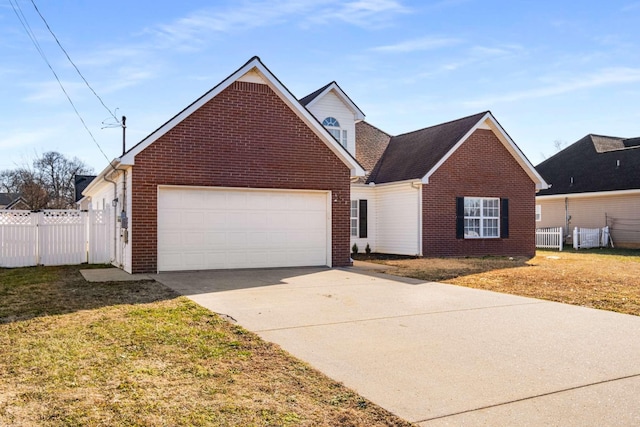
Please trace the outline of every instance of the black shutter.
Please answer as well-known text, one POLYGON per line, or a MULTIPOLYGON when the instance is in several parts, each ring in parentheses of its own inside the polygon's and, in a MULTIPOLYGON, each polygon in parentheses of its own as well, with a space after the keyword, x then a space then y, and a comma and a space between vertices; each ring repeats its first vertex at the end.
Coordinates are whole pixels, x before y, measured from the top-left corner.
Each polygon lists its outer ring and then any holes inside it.
POLYGON ((505 198, 501 199, 500 222, 501 222, 500 235, 501 238, 509 238, 509 221, 508 217, 509 215, 508 208, 509 204, 509 200, 505 198))
POLYGON ((464 197, 456 197, 456 239, 464 239, 464 197))
POLYGON ((359 238, 367 238, 367 200, 359 200, 359 238))

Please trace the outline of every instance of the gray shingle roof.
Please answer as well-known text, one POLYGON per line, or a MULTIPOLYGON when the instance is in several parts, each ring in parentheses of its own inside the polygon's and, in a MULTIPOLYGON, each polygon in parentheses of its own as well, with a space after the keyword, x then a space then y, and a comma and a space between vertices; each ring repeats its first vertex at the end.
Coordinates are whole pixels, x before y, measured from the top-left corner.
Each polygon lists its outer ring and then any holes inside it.
POLYGON ((75 200, 76 202, 83 198, 82 193, 85 189, 96 177, 95 175, 74 175, 75 195, 75 200))
POLYGON ((0 193, 0 206, 5 206, 9 205, 20 197, 20 195, 15 193, 0 193))
POLYGON ((623 190, 640 189, 640 138, 634 138, 628 139, 589 134, 550 158, 537 165, 536 169, 551 186, 550 188, 539 192, 538 196, 623 190))
POLYGON ((413 179, 419 179, 423 177, 461 140, 464 135, 476 125, 487 112, 485 112, 408 133, 391 137, 387 148, 372 172, 367 182, 374 182, 378 184, 413 179))
POLYGON ((334 83, 336 83, 337 82, 333 81, 329 83, 320 88, 313 92, 298 100, 303 106, 305 106, 315 99, 318 96, 329 86, 334 83))

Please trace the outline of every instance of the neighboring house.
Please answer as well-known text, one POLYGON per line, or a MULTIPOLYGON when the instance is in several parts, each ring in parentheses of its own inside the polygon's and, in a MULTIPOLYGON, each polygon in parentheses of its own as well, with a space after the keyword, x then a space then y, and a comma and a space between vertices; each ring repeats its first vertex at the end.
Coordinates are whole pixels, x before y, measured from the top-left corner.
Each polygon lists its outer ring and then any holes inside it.
POLYGON ((11 210, 29 210, 31 209, 29 205, 23 197, 18 194, 12 193, 0 193, 0 209, 11 210))
POLYGON ((255 57, 113 162, 83 192, 92 208, 113 207, 118 214, 114 244, 114 263, 132 273, 174 270, 321 265, 350 266, 349 236, 350 178, 364 175, 364 170, 342 144, 337 141, 266 67, 259 58, 255 57))
POLYGON ((82 209, 88 209, 88 200, 83 201, 83 197, 82 193, 86 188, 96 177, 96 175, 74 175, 74 189, 75 191, 74 195, 75 199, 74 200, 78 207, 82 209))
POLYGON ((113 162, 84 190, 82 203, 101 209, 112 205, 118 214, 113 253, 116 264, 133 273, 174 270, 315 265, 350 266, 350 248, 353 244, 382 253, 434 256, 494 255, 532 256, 535 252, 534 193, 547 185, 489 111, 394 137, 363 121, 365 115, 334 81, 298 101, 256 57, 113 162))
POLYGON ((536 169, 550 185, 548 189, 541 191, 536 198, 536 227, 563 227, 565 235, 570 240, 573 227, 596 228, 609 226, 615 246, 640 247, 640 138, 632 138, 628 139, 590 134, 581 139, 538 165, 536 169))

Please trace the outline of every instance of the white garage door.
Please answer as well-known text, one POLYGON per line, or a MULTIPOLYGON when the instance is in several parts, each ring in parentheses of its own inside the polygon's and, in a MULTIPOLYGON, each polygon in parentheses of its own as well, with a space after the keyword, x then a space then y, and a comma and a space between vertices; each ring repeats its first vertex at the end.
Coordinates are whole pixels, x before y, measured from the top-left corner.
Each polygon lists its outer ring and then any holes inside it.
POLYGON ((158 271, 305 266, 328 265, 327 193, 317 192, 221 189, 195 188, 191 189, 167 187, 159 189, 158 206, 158 271))

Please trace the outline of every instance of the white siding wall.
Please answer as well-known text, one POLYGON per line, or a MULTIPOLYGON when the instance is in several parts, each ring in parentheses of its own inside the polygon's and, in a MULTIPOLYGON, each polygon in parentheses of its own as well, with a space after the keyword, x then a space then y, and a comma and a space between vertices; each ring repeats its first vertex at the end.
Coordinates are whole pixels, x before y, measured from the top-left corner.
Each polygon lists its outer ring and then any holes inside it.
MULTIPOLYGON (((625 246, 640 246, 640 194, 605 196, 591 197, 568 197, 568 213, 571 217, 569 224, 569 234, 574 227, 599 228, 609 225, 611 229, 611 234, 615 244, 625 246)), ((536 227, 544 227, 565 226, 565 198, 557 198, 548 199, 544 197, 536 197, 536 204, 541 206, 542 221, 536 222, 536 227)))
POLYGON ((347 150, 355 157, 355 115, 332 90, 326 95, 319 99, 309 107, 310 112, 322 123, 325 118, 329 117, 333 117, 338 120, 342 129, 347 129, 347 150))
POLYGON ((351 236, 350 249, 354 243, 358 245, 359 252, 363 254, 368 243, 373 253, 377 251, 376 246, 377 224, 377 204, 375 187, 360 185, 355 185, 351 187, 351 200, 367 200, 367 238, 360 238, 351 236))
POLYGON ((382 253, 409 255, 421 255, 421 250, 419 241, 421 237, 419 208, 420 200, 420 190, 412 187, 411 183, 400 183, 402 184, 375 187, 376 197, 376 251, 382 253))
POLYGON ((103 181, 89 192, 91 209, 110 209, 112 214, 112 223, 110 227, 110 244, 109 244, 112 263, 130 273, 132 264, 131 259, 131 198, 132 168, 128 168, 127 175, 126 198, 124 189, 124 173, 120 171, 118 175, 110 176, 110 179, 117 181, 117 189, 114 194, 114 186, 112 182, 103 181), (124 232, 121 227, 120 217, 125 199, 126 199, 126 205, 125 209, 129 220, 129 242, 125 243, 124 232), (117 197, 118 199, 117 207, 114 208, 111 202, 117 197))

